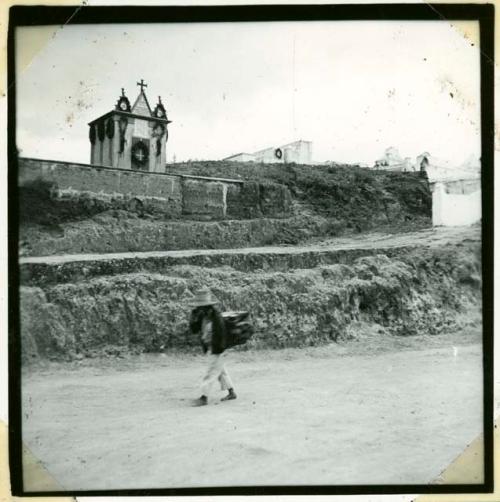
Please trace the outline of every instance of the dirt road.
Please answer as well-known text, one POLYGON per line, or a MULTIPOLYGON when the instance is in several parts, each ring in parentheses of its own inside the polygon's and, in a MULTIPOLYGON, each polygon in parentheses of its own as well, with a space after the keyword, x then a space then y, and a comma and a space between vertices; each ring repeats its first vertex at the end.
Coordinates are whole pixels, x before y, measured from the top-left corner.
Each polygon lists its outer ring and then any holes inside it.
MULTIPOLYGON (((191 408, 204 367, 202 356, 138 356, 122 360, 87 361, 79 365, 54 365, 27 371, 23 377, 23 436, 27 446, 65 490, 212 486, 346 484, 426 484, 435 480, 446 466, 482 431, 482 375, 480 339, 470 336, 446 335, 387 341, 387 347, 360 342, 307 349, 231 353, 228 367, 240 396, 236 401, 220 403, 221 392, 215 392, 208 407, 191 408)), ((37 489, 27 482, 26 489, 37 489)))

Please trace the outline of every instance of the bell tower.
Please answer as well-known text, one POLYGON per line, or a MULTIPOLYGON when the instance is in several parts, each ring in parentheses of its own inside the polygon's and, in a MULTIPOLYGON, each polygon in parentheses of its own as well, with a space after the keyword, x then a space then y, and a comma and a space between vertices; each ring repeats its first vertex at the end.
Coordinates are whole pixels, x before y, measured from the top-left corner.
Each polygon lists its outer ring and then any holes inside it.
POLYGON ((168 124, 172 122, 167 118, 167 114, 160 95, 153 111, 150 106, 144 90, 147 85, 142 79, 137 84, 141 89, 132 107, 123 89, 114 109, 89 123, 89 137, 91 145, 90 163, 94 165, 153 172, 164 172, 166 161, 166 145, 168 137, 168 124))

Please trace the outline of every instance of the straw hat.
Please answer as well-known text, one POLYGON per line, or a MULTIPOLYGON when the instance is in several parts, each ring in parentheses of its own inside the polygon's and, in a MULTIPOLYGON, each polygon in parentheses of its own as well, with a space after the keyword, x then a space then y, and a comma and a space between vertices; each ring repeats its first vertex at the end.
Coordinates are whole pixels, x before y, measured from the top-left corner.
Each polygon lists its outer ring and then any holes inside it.
POLYGON ((194 297, 190 302, 191 307, 197 307, 213 305, 219 303, 219 300, 212 294, 210 290, 206 288, 203 288, 195 292, 194 297))

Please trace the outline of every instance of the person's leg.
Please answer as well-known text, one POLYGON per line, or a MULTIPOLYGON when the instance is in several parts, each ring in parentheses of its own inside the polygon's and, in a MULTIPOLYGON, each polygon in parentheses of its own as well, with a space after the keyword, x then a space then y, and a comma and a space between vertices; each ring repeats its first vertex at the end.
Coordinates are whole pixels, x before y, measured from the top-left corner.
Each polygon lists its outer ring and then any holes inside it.
POLYGON ((201 388, 201 397, 193 403, 197 406, 206 405, 208 401, 208 397, 210 389, 221 373, 223 365, 222 361, 220 359, 220 355, 214 354, 208 354, 208 366, 205 374, 202 381, 201 388))
MULTIPOLYGON (((221 390, 228 390, 228 394, 221 400, 224 401, 233 399, 237 398, 232 381, 228 372, 225 366, 224 362, 223 362, 222 366, 221 371, 218 378, 221 386, 221 390)), ((224 360, 221 356, 221 361, 224 361, 224 360)))

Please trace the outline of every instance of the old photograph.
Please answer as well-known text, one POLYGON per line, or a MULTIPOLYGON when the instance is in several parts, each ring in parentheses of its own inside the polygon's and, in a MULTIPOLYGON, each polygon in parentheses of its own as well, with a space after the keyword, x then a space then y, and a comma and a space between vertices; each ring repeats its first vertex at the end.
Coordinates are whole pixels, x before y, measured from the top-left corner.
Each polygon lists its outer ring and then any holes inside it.
POLYGON ((20 436, 22 443, 22 488, 24 493, 255 487, 321 487, 482 485, 485 481, 484 440, 484 370, 481 178, 486 168, 482 158, 480 24, 476 20, 349 19, 206 22, 132 22, 78 23, 61 24, 15 27, 15 146, 17 150, 20 436), (474 442, 481 452, 460 479, 447 474, 447 468, 474 442))

